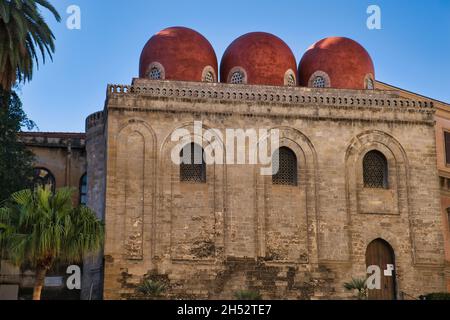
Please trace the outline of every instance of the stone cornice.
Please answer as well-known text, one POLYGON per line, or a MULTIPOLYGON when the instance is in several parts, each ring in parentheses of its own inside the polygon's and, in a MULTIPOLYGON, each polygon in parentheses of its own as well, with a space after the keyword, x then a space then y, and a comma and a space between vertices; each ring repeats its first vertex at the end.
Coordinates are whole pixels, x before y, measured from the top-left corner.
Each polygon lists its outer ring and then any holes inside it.
MULTIPOLYGON (((376 113, 385 110, 391 114, 403 113, 404 117, 394 117, 387 119, 378 118, 371 115, 364 115, 357 119, 364 120, 377 120, 397 122, 425 122, 432 123, 435 110, 433 102, 424 100, 414 100, 401 98, 396 91, 358 90, 317 89, 298 87, 280 87, 245 85, 236 85, 217 83, 207 83, 172 81, 156 81, 140 79, 135 79, 132 85, 108 85, 107 92, 107 102, 108 108, 117 108, 154 111, 150 110, 153 106, 146 107, 141 104, 127 105, 120 103, 108 103, 111 99, 147 97, 157 99, 179 100, 197 102, 206 102, 215 101, 219 103, 257 105, 265 105, 290 107, 312 107, 319 110, 326 109, 332 109, 339 114, 325 116, 325 112, 316 112, 308 114, 307 110, 303 110, 303 116, 333 119, 337 118, 352 120, 356 117, 348 117, 343 110, 347 109, 362 110, 361 113, 372 110, 376 113)), ((210 108, 207 110, 189 110, 169 110, 165 107, 165 111, 212 113, 243 114, 237 109, 210 108)), ((278 116, 274 109, 269 112, 259 109, 245 111, 255 116, 266 114, 270 116, 278 116)), ((297 112, 280 112, 279 116, 295 116, 297 112)))
POLYGON ((63 133, 29 132, 19 133, 19 140, 27 146, 34 147, 64 148, 70 147, 74 149, 85 149, 86 135, 83 133, 63 133))

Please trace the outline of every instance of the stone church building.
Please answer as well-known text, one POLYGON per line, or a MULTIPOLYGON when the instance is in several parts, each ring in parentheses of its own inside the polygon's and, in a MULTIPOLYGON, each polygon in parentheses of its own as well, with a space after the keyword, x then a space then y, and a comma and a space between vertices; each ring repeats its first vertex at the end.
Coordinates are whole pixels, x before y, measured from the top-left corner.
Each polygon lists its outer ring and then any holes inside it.
POLYGON ((43 182, 78 187, 77 202, 88 204, 106 223, 105 249, 98 257, 86 259, 83 270, 82 299, 133 299, 137 286, 147 277, 167 284, 165 298, 228 299, 241 290, 257 291, 266 299, 350 299, 353 295, 342 286, 353 278, 367 277, 367 267, 379 266, 381 286, 369 292, 370 299, 407 299, 429 293, 450 291, 450 238, 448 209, 450 205, 450 105, 377 81, 375 67, 369 54, 359 43, 347 38, 333 37, 320 40, 308 49, 298 64, 288 45, 274 35, 258 32, 247 34, 235 40, 226 50, 219 66, 213 47, 202 35, 188 28, 176 27, 163 30, 151 38, 142 51, 139 76, 129 85, 108 85, 104 110, 87 117, 85 134, 48 133, 26 133, 21 138, 37 155, 36 174, 43 182), (172 133, 181 129, 196 141, 185 145, 180 153, 206 152, 211 143, 202 134, 211 128, 218 132, 215 142, 219 142, 228 129, 246 130, 275 129, 279 132, 279 147, 276 153, 279 170, 272 175, 260 175, 261 164, 236 164, 226 159, 221 163, 177 163, 172 160, 177 142, 172 133), (194 122, 203 124, 200 133, 194 129, 194 122))

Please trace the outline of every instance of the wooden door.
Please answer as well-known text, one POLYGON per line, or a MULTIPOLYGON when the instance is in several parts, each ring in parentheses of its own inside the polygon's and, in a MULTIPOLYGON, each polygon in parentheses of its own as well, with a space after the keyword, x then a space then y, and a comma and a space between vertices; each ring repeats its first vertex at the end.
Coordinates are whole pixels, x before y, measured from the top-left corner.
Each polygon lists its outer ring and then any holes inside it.
POLYGON ((381 289, 375 289, 369 290, 369 300, 396 300, 396 288, 395 265, 395 257, 394 252, 391 246, 385 241, 381 239, 377 239, 370 243, 367 248, 366 255, 366 261, 367 267, 372 266, 376 266, 380 267, 381 271, 380 275, 381 277, 381 289), (389 275, 385 275, 385 270, 388 270, 388 265, 393 265, 394 269, 391 276, 389 275))

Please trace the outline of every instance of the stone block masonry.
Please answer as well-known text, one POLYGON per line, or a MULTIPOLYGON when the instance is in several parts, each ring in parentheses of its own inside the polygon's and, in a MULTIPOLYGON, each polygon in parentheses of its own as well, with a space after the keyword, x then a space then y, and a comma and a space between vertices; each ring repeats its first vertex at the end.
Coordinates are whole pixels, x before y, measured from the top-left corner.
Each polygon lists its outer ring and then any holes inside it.
POLYGON ((105 217, 106 239, 104 254, 104 299, 136 299, 136 287, 146 278, 155 278, 167 284, 166 298, 233 298, 234 293, 241 290, 259 291, 265 299, 346 299, 352 296, 343 289, 343 283, 366 274, 366 251, 372 240, 383 239, 391 246, 395 255, 395 296, 399 298, 403 292, 413 296, 445 290, 445 271, 439 181, 436 166, 436 150, 433 102, 401 98, 395 91, 318 89, 199 83, 135 79, 132 86, 108 85, 105 111, 91 118, 87 138, 90 205, 105 217), (215 128, 224 133, 226 129, 280 129, 280 144, 293 151, 297 159, 298 185, 273 185, 271 176, 260 176, 258 165, 207 165, 206 182, 196 184, 180 182, 180 167, 172 163, 170 155, 175 143, 171 141, 171 133, 178 128, 193 129, 194 121, 201 121, 206 129, 215 128), (388 189, 365 188, 363 181, 363 158, 368 151, 380 151, 387 160, 388 189))

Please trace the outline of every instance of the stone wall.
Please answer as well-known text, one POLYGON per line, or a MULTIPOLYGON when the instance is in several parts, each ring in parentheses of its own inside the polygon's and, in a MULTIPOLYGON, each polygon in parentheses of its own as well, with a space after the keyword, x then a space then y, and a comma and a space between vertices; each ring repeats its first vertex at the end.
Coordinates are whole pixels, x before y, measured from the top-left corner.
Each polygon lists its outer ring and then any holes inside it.
POLYGON ((38 168, 44 168, 50 171, 55 178, 56 188, 69 187, 74 188, 74 204, 79 204, 79 189, 82 176, 86 173, 86 165, 85 134, 81 133, 43 133, 39 132, 31 133, 22 133, 20 136, 21 141, 35 154, 35 161, 34 166, 38 168))
MULTIPOLYGON (((109 86, 105 110, 106 168, 105 223, 106 227, 104 297, 108 299, 126 299, 135 297, 137 285, 146 277, 162 279, 168 284, 167 298, 231 298, 234 292, 244 289, 259 290, 265 298, 307 299, 341 299, 351 297, 343 288, 343 282, 365 275, 365 251, 371 241, 378 238, 388 241, 394 249, 396 258, 398 297, 403 292, 415 296, 426 293, 445 290, 445 271, 439 184, 437 171, 433 103, 402 98, 392 91, 364 91, 275 87, 136 80, 133 86, 109 86), (171 133, 178 128, 189 130, 194 137, 193 121, 202 121, 205 128, 218 128, 223 134, 227 128, 246 129, 280 129, 282 144, 295 152, 298 160, 299 186, 274 186, 269 177, 261 176, 257 165, 207 165, 207 184, 180 184, 179 169, 169 158, 175 143, 171 141, 171 133), (362 182, 362 159, 365 153, 376 148, 387 157, 389 172, 389 190, 366 190, 362 182)), ((92 149, 96 157, 105 150, 99 146, 92 149)))
MULTIPOLYGON (((106 144, 104 130, 105 130, 104 117, 104 112, 100 111, 89 116, 86 120, 86 143, 87 163, 88 185, 88 193, 87 206, 93 210, 99 219, 104 220, 106 171, 105 164, 106 144)), ((86 300, 97 300, 103 298, 103 252, 98 253, 91 253, 84 258, 82 283, 81 299, 86 300)))

